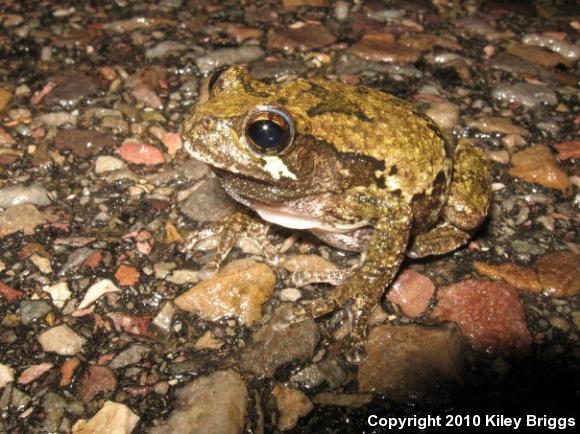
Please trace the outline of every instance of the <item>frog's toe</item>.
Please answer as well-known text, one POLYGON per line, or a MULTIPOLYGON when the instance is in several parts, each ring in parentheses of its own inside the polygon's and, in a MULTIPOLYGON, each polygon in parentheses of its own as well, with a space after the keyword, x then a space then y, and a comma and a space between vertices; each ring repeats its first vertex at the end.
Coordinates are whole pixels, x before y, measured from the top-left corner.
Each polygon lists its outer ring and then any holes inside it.
POLYGON ((407 254, 411 258, 421 258, 432 255, 438 255, 448 253, 462 246, 470 239, 471 235, 467 232, 457 228, 444 221, 429 231, 418 235, 415 237, 407 254))

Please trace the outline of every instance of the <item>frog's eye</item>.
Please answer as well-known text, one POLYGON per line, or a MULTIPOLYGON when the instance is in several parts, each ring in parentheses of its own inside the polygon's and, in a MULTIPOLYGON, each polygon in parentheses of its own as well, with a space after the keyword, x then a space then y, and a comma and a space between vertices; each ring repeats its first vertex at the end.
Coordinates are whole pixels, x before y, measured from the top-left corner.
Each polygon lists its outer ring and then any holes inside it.
POLYGON ((244 132, 247 140, 254 150, 262 154, 273 154, 280 153, 290 145, 294 137, 294 128, 293 123, 289 115, 284 111, 278 108, 261 106, 248 115, 245 122, 244 132))

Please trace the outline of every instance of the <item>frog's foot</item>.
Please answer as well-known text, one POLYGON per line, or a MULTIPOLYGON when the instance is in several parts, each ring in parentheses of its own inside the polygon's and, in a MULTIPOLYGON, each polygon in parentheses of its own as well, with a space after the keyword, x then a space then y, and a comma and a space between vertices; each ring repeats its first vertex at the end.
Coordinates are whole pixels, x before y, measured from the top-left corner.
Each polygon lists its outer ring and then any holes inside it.
POLYGON ((431 255, 438 255, 450 252, 464 245, 470 238, 470 233, 457 228, 446 222, 442 222, 429 231, 424 233, 418 234, 414 239, 407 255, 411 258, 422 258, 431 255))
POLYGON ((267 239, 267 234, 269 225, 260 220, 255 219, 245 213, 237 212, 227 216, 222 220, 218 222, 206 223, 199 229, 194 231, 188 235, 184 249, 187 250, 193 250, 200 241, 213 237, 217 237, 217 243, 214 256, 208 263, 200 273, 206 277, 216 272, 229 253, 242 237, 252 241, 264 254, 267 264, 276 265, 280 262, 280 256, 276 248, 267 239))

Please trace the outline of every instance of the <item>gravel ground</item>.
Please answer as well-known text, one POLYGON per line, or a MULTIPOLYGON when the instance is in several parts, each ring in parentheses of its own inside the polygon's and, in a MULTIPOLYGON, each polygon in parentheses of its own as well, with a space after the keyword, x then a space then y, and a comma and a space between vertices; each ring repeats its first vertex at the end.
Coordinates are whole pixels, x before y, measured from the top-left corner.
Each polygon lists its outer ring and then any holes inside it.
POLYGON ((580 169, 578 77, 580 10, 575 1, 337 0, 187 1, 0 1, 0 432, 148 433, 385 432, 367 425, 368 415, 523 414, 574 417, 579 406, 580 247, 578 235, 580 169), (299 77, 324 76, 332 80, 371 87, 411 100, 437 122, 451 142, 468 141, 488 154, 492 171, 493 202, 488 219, 467 247, 441 257, 405 262, 389 293, 373 313, 367 360, 358 367, 345 363, 342 343, 348 332, 348 314, 343 310, 319 320, 293 320, 293 307, 328 292, 328 285, 300 279, 311 272, 347 269, 358 263, 358 256, 337 251, 304 234, 273 227, 268 237, 287 258, 279 267, 268 267, 250 240, 241 240, 217 275, 209 277, 200 272, 212 257, 212 239, 189 250, 183 247, 187 234, 205 222, 218 220, 237 210, 208 167, 189 158, 183 150, 178 128, 197 102, 207 97, 207 76, 215 67, 245 63, 255 77, 268 82, 283 82, 299 77))

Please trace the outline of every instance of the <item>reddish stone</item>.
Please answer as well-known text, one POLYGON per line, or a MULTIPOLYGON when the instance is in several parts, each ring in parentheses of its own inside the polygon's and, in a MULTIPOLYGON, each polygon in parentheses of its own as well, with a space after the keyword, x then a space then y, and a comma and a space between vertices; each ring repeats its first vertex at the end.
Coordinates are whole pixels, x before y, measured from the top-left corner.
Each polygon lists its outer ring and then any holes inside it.
POLYGON ((564 142, 554 145, 558 153, 557 155, 560 160, 575 159, 580 158, 580 140, 572 140, 570 141, 564 142))
POLYGON ((113 371, 107 367, 91 365, 81 380, 81 396, 82 400, 85 404, 92 400, 96 396, 102 392, 108 398, 117 388, 117 379, 113 371))
POLYGON ((120 265, 115 274, 116 279, 121 286, 130 286, 134 285, 139 281, 140 273, 135 267, 122 264, 120 265))
POLYGON ((162 152, 152 145, 142 143, 128 142, 125 143, 117 149, 117 153, 124 159, 129 162, 134 164, 149 165, 154 165, 164 163, 164 158, 162 152))
POLYGON ((433 317, 443 320, 456 322, 465 336, 475 348, 494 354, 519 354, 526 353, 530 350, 531 338, 526 322, 523 305, 515 288, 507 284, 470 279, 439 289, 437 297, 438 302, 432 314, 433 317))
POLYGON ((84 267, 92 269, 96 269, 98 267, 101 262, 102 258, 102 251, 100 250, 94 250, 85 260, 83 264, 84 267))
POLYGON ((111 312, 106 315, 111 319, 116 330, 140 336, 150 337, 151 333, 149 327, 152 320, 152 316, 133 316, 118 312, 111 312))
POLYGON ((0 296, 3 296, 9 304, 10 303, 25 296, 23 291, 16 290, 5 284, 1 282, 0 283, 0 296))
POLYGON ((80 359, 74 357, 66 360, 63 364, 60 369, 61 373, 61 379, 59 383, 59 387, 65 387, 69 385, 72 381, 72 379, 76 370, 80 364, 80 359))
POLYGON ((427 277, 413 270, 408 269, 403 271, 393 285, 387 296, 388 300, 396 304, 400 307, 404 314, 410 317, 416 317, 421 315, 427 308, 435 289, 433 282, 427 277))

